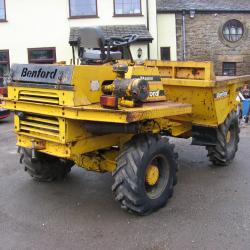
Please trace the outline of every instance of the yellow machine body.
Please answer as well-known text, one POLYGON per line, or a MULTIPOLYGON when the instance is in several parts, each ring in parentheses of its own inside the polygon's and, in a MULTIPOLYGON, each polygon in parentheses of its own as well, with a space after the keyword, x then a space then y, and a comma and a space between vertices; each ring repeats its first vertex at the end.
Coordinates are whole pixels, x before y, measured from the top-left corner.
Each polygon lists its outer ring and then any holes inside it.
POLYGON ((141 107, 124 107, 120 106, 118 110, 107 109, 100 106, 100 98, 103 94, 102 87, 113 82, 117 77, 112 64, 72 66, 72 82, 65 88, 61 85, 41 85, 28 82, 24 84, 17 81, 10 82, 8 89, 8 97, 3 99, 2 107, 15 111, 14 123, 17 136, 17 146, 29 148, 55 156, 72 160, 79 166, 90 170, 102 172, 108 171, 112 172, 116 167, 116 158, 120 148, 136 134, 141 133, 158 133, 163 132, 170 136, 187 138, 192 136, 193 127, 216 128, 225 121, 228 114, 237 107, 236 97, 240 86, 250 80, 250 76, 236 77, 222 77, 216 78, 213 72, 213 64, 209 62, 178 62, 146 61, 143 65, 130 64, 125 77, 129 79, 143 79, 149 82, 150 94, 146 102, 141 107))

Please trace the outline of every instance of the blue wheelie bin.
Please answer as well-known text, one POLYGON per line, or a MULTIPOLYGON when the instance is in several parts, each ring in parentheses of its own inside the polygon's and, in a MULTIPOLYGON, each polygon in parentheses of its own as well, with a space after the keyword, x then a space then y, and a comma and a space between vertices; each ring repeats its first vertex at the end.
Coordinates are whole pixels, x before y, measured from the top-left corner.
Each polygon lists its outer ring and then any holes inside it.
POLYGON ((250 99, 246 99, 242 101, 243 106, 242 109, 242 113, 243 117, 247 116, 248 114, 249 109, 250 105, 250 99))

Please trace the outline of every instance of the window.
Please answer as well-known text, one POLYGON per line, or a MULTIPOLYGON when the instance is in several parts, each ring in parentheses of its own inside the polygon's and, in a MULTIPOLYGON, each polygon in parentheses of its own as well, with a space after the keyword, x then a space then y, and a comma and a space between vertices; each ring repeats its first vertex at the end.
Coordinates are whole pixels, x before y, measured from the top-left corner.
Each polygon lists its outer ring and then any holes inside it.
POLYGON ((0 0, 0 21, 5 21, 6 19, 6 15, 5 4, 5 0, 0 0))
POLYGON ((70 10, 70 16, 71 18, 86 17, 97 17, 97 0, 69 0, 70 10))
POLYGON ((114 0, 114 14, 115 16, 130 15, 141 15, 141 0, 114 0))
POLYGON ((236 74, 236 63, 234 62, 224 62, 223 65, 223 75, 226 76, 235 76, 236 74))
POLYGON ((169 60, 167 61, 171 60, 170 49, 170 47, 161 47, 161 60, 169 60))
POLYGON ((52 64, 56 62, 56 49, 54 48, 31 48, 33 49, 28 49, 28 55, 29 63, 46 64, 52 64))
POLYGON ((240 21, 233 19, 225 23, 225 25, 223 27, 223 36, 226 41, 231 42, 236 42, 240 40, 243 36, 244 32, 244 28, 242 23, 240 21))
POLYGON ((3 80, 6 75, 8 75, 9 71, 9 51, 7 50, 0 50, 0 86, 3 86, 3 80))

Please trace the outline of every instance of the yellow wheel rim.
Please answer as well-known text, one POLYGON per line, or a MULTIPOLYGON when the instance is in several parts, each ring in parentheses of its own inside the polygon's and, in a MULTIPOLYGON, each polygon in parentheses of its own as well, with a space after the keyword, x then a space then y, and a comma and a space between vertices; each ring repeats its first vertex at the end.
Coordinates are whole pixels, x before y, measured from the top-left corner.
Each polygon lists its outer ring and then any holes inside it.
POLYGON ((227 143, 229 144, 231 139, 231 133, 232 132, 228 131, 226 138, 227 143))
POLYGON ((157 166, 151 165, 147 168, 146 173, 146 181, 148 185, 153 186, 156 184, 159 178, 159 170, 157 166))

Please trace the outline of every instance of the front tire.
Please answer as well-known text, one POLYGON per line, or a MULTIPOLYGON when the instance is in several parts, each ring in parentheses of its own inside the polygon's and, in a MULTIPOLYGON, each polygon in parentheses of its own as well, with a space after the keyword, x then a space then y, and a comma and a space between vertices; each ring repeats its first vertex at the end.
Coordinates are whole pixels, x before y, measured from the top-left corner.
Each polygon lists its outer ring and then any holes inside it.
POLYGON ((216 166, 227 166, 232 162, 235 157, 236 153, 238 149, 239 139, 240 128, 239 127, 239 121, 238 116, 235 111, 232 111, 228 116, 223 124, 219 126, 218 130, 217 131, 216 146, 208 146, 206 147, 208 151, 208 156, 211 162, 216 166))
POLYGON ((36 159, 32 160, 32 154, 30 149, 22 148, 21 151, 21 162, 24 166, 25 171, 31 176, 34 180, 42 182, 51 182, 55 180, 59 180, 65 178, 67 174, 68 175, 71 170, 71 169, 74 164, 72 161, 66 160, 39 152, 36 152, 36 159))
POLYGON ((122 208, 140 215, 147 215, 157 210, 165 205, 173 193, 173 186, 176 181, 177 159, 177 154, 174 154, 174 145, 170 144, 168 138, 157 135, 137 135, 125 145, 117 160, 117 168, 113 174, 115 181, 112 187, 116 200, 121 203, 122 208))

